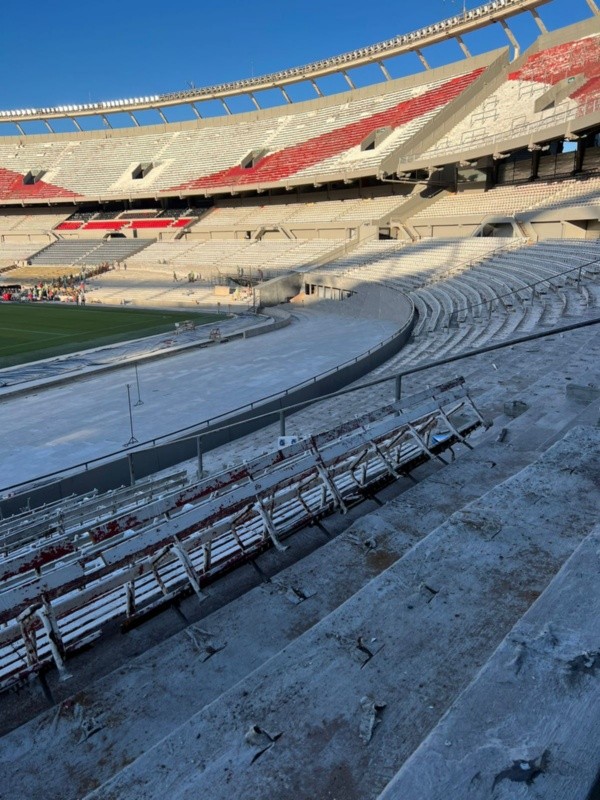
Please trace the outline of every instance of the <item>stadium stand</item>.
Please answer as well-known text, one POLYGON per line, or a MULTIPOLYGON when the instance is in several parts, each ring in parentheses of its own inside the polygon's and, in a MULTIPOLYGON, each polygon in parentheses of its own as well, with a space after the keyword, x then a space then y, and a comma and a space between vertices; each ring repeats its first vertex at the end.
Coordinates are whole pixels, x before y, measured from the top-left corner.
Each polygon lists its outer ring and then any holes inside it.
POLYGON ((99 264, 105 262, 111 263, 124 260, 145 248, 152 243, 153 239, 132 239, 121 238, 106 240, 84 239, 80 241, 57 241, 47 246, 29 260, 33 266, 46 265, 87 266, 99 264))
MULTIPOLYGON (((214 308, 237 313, 235 337, 213 324, 201 343, 169 331, 140 357, 123 349, 72 355, 72 373, 53 371, 52 358, 17 378, 0 369, 0 395, 20 441, 5 443, 7 465, 39 457, 40 444, 73 454, 40 475, 32 468, 7 479, 0 503, 0 770, 13 796, 52 800, 162 800, 167 797, 378 800, 564 798, 590 800, 598 795, 598 560, 600 224, 600 22, 591 2, 592 19, 542 35, 523 53, 503 49, 472 58, 459 35, 463 62, 313 101, 175 125, 0 138, 0 267, 11 282, 62 275, 107 263, 116 267, 84 281, 88 304, 214 308), (55 398, 62 422, 31 419, 37 395, 55 398), (321 359, 335 350, 334 332, 359 355, 324 370, 321 359), (108 438, 129 419, 132 439, 111 454, 108 438), (134 416, 148 438, 141 445, 134 435, 134 416), (257 309, 273 318, 255 331, 257 309), (284 386, 269 383, 277 369, 284 373, 284 386), (146 365, 141 402, 138 363, 146 365)), ((508 6, 537 7, 535 0, 496 0, 418 33, 417 41, 481 19, 493 24, 508 6)), ((384 70, 376 46, 364 58, 384 70)))

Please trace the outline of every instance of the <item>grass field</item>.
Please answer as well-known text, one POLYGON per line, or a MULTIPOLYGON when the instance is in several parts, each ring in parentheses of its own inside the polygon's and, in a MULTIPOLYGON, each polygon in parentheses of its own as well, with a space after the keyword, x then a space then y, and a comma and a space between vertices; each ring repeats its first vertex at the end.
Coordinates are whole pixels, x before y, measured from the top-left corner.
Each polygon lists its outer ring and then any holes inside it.
POLYGON ((23 304, 6 302, 0 304, 0 368, 12 366, 81 350, 174 331, 175 323, 191 319, 198 325, 224 320, 225 315, 219 315, 186 311, 178 312, 144 309, 81 307, 73 305, 34 303, 23 304))

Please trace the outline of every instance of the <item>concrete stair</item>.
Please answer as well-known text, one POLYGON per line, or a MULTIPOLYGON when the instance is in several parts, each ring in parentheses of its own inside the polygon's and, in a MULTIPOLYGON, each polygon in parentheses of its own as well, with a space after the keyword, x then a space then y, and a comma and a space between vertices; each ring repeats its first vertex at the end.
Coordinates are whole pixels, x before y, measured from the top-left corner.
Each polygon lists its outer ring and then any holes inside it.
POLYGON ((487 797, 505 800, 524 798, 592 798, 597 777, 597 744, 600 733, 600 699, 596 674, 600 660, 598 645, 600 634, 600 590, 598 582, 600 526, 596 526, 571 556, 547 588, 506 637, 493 655, 379 797, 379 800, 411 800, 427 796, 428 800, 444 800, 451 797, 472 800, 487 797))
MULTIPOLYGON (((600 430, 579 426, 533 463, 453 514, 415 545, 400 501, 389 540, 371 524, 352 544, 372 578, 300 635, 289 608, 301 614, 327 590, 308 570, 301 570, 299 590, 305 599, 286 609, 284 627, 295 630, 296 638, 206 705, 134 761, 89 797, 110 799, 208 796, 214 798, 344 797, 350 800, 376 797, 423 740, 588 533, 594 521, 599 464, 600 430), (396 560, 388 555, 391 538, 404 541, 404 553, 396 560), (372 563, 393 563, 378 574, 372 563), (374 548, 365 539, 380 539, 374 548)), ((237 630, 216 627, 208 620, 187 636, 206 672, 196 683, 196 694, 212 683, 220 662, 225 671, 231 668, 237 630), (209 630, 216 653, 203 662, 208 634, 209 630)), ((169 674, 152 671, 137 683, 153 695, 158 711, 168 705, 161 690, 165 684, 177 683, 191 663, 184 661, 169 674)), ((145 735, 146 721, 123 713, 129 718, 128 737, 145 735)), ((261 647, 262 636, 272 628, 266 619, 255 620, 254 647, 261 647)), ((38 769, 45 774, 48 795, 48 773, 37 749, 38 769)), ((119 717, 120 706, 111 706, 106 715, 119 717)), ((344 574, 351 565, 335 560, 344 574)), ((272 593, 285 600, 285 589, 272 593)), ((338 583, 333 574, 326 585, 338 583)))
MULTIPOLYGON (((338 537, 298 561, 304 547, 313 548, 324 535, 314 529, 306 534, 312 543, 293 537, 291 564, 282 568, 281 554, 270 552, 257 559, 257 567, 266 578, 238 599, 209 613, 191 602, 181 607, 186 620, 195 623, 101 678, 79 685, 76 695, 67 683, 52 688, 59 705, 6 735, 0 764, 11 783, 25 796, 36 797, 42 790, 46 798, 80 797, 100 783, 108 781, 126 764, 143 756, 144 752, 176 731, 193 714, 202 713, 240 682, 291 646, 366 587, 386 569, 409 554, 416 543, 447 520, 450 515, 481 497, 536 458, 552 437, 556 437, 590 409, 589 403, 571 405, 559 396, 555 403, 555 428, 542 425, 539 435, 529 435, 527 430, 544 416, 535 407, 514 421, 499 415, 499 421, 509 430, 508 441, 496 442, 497 430, 484 437, 474 451, 465 451, 451 465, 423 472, 427 478, 378 510, 363 517, 338 537)), ((235 575, 248 587, 248 575, 235 575)), ((543 387, 538 387, 540 402, 544 401, 543 387)))

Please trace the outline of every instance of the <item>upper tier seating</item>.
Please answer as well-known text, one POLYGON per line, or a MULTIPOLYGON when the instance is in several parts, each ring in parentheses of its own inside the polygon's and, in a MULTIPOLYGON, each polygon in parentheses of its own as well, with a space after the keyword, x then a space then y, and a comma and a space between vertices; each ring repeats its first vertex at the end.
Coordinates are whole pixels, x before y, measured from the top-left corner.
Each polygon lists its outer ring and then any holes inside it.
POLYGON ((328 172, 343 170, 375 175, 381 159, 393 151, 400 143, 416 133, 435 113, 472 83, 483 69, 465 69, 455 77, 388 90, 384 85, 378 96, 344 97, 343 102, 303 105, 301 110, 276 117, 259 116, 212 120, 172 132, 131 133, 110 138, 59 138, 38 142, 36 137, 0 141, 0 200, 57 196, 99 197, 201 189, 213 187, 279 182, 291 177, 318 177, 328 172), (361 150, 361 141, 382 126, 393 130, 375 150, 361 150), (35 166, 44 170, 43 182, 24 187, 22 177, 35 166), (268 154, 248 169, 240 166, 249 153, 266 149, 268 154), (150 163, 154 166, 143 179, 134 179, 132 175, 140 163, 150 163))
POLYGON ((596 110, 600 91, 600 35, 594 35, 589 37, 559 45, 531 55, 521 68, 510 73, 506 81, 446 135, 430 148, 418 155, 422 157, 449 152, 459 152, 471 147, 501 147, 501 142, 551 126, 554 121, 559 122, 567 116, 572 117, 580 116, 592 108, 596 110), (537 113, 534 109, 535 101, 557 82, 580 75, 584 76, 584 83, 563 100, 537 113))

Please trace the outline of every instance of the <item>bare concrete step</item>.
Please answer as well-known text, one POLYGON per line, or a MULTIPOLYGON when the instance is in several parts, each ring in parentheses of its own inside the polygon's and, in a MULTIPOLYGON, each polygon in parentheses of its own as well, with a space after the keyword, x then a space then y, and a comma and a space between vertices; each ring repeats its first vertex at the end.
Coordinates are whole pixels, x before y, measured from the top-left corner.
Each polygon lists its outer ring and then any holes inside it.
POLYGON ((598 685, 600 626, 600 526, 585 539, 536 602, 511 631, 489 661, 380 796, 380 800, 445 800, 449 798, 509 800, 546 800, 550 798, 588 799, 598 773, 598 742, 600 738, 600 691, 598 685))
MULTIPOLYGON (((497 427, 471 452, 465 450, 457 462, 436 470, 419 484, 357 522, 346 533, 289 567, 274 550, 256 560, 265 574, 273 577, 273 582, 254 589, 250 566, 227 578, 231 583, 236 576, 246 592, 236 592, 239 600, 219 609, 220 586, 211 588, 212 600, 198 608, 192 598, 181 606, 186 619, 197 622, 201 631, 208 630, 212 636, 196 635, 191 628, 173 636, 164 631, 167 620, 155 620, 164 632, 155 639, 161 643, 125 661, 125 665, 100 680, 87 680, 75 666, 76 686, 54 683, 52 689, 60 705, 4 737, 3 744, 17 749, 23 756, 6 766, 33 796, 43 784, 47 797, 69 798, 99 780, 105 780, 200 709, 308 629, 408 551, 410 547, 455 512, 533 461, 542 451, 549 436, 540 407, 558 416, 562 431, 574 424, 582 410, 581 402, 570 404, 556 389, 556 376, 528 389, 529 410, 517 420, 503 420, 507 432, 499 444, 497 427), (80 742, 81 726, 93 707, 95 718, 110 717, 112 722, 90 741, 80 742), (228 642, 222 657, 205 663, 201 649, 228 642), (39 761, 39 752, 45 752, 49 771, 43 778, 31 766, 39 761), (143 733, 128 730, 133 716, 144 720, 143 733), (139 696, 138 682, 155 684, 156 691, 139 696), (110 709, 120 707, 118 721, 110 716, 110 709), (75 782, 66 779, 67 772, 78 776, 75 782), (178 674, 177 682, 170 681, 171 674, 178 674), (299 602, 305 594, 309 601, 299 602)), ((108 650, 128 646, 128 639, 147 635, 141 628, 122 639, 118 634, 106 643, 104 661, 110 663, 108 650)), ((295 536, 290 543, 301 559, 302 548, 320 546, 325 539, 317 530, 308 538, 319 541, 313 545, 295 536)), ((35 709, 35 699, 22 692, 11 710, 16 720, 27 700, 35 709)), ((171 626, 180 631, 182 622, 171 613, 171 626)), ((44 707, 44 698, 38 697, 36 714, 44 707)), ((2 713, 7 724, 9 719, 5 705, 2 713)))
MULTIPOLYGON (((148 751, 89 797, 105 800, 205 797, 217 798, 289 798, 342 797, 346 800, 367 800, 378 795, 545 587, 588 532, 597 509, 597 489, 600 472, 600 430, 577 427, 536 462, 454 515, 389 568, 316 625, 148 751)), ((207 662, 225 657, 225 650, 207 662)))

